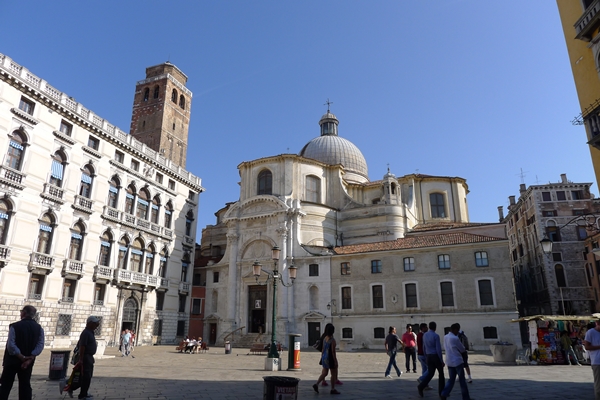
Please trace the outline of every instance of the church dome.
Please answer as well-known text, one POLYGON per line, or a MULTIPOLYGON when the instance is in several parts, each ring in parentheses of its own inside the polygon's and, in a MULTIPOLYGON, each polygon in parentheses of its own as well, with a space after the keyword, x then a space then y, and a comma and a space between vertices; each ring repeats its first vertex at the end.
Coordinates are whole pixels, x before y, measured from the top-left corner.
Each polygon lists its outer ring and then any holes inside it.
POLYGON ((368 170, 366 161, 361 151, 353 143, 348 140, 338 136, 338 126, 339 122, 335 115, 328 111, 322 117, 319 122, 321 129, 321 135, 308 142, 302 149, 298 155, 312 159, 331 165, 335 165, 339 164, 343 165, 346 172, 345 180, 360 183, 368 182, 368 170))

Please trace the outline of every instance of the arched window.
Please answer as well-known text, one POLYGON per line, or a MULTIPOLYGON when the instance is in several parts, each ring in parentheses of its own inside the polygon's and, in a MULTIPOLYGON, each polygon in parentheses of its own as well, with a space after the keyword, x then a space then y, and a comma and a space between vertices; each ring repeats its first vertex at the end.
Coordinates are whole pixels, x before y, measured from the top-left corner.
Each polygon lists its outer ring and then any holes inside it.
POLYGON ((109 183, 108 204, 109 207, 116 208, 118 207, 118 202, 120 183, 118 178, 117 177, 113 177, 109 183))
POLYGON ((177 104, 178 98, 178 94, 176 89, 174 89, 173 88, 172 93, 171 99, 173 103, 177 104))
POLYGON ((445 212, 444 195, 441 193, 430 193, 430 198, 431 218, 445 218, 446 216, 445 212))
POLYGON ((557 284, 558 287, 566 287, 566 280, 563 267, 561 264, 557 264, 556 266, 555 264, 555 272, 557 284))
POLYGON ((146 220, 148 219, 148 215, 149 201, 150 197, 148 192, 144 189, 141 189, 137 201, 137 207, 136 216, 139 218, 146 220))
POLYGON ((259 173, 258 178, 258 195, 272 195, 272 172, 268 170, 264 170, 259 173))
POLYGON ((145 258, 145 262, 144 273, 151 275, 153 275, 154 271, 154 259, 155 249, 153 245, 150 245, 146 250, 145 258))
POLYGON ((144 102, 148 101, 149 97, 149 88, 146 88, 144 91, 144 95, 143 100, 144 102))
POLYGON ((191 236, 191 229, 193 224, 194 218, 194 214, 192 210, 190 210, 186 215, 185 231, 185 235, 187 236, 191 236))
POLYGON ((154 87, 153 96, 154 99, 158 99, 159 97, 159 87, 158 85, 154 87))
POLYGON ((126 237, 123 237, 119 242, 118 266, 118 268, 123 269, 127 269, 127 253, 129 245, 129 242, 126 237))
POLYGON ((135 194, 136 194, 135 189, 132 184, 127 188, 126 193, 125 208, 125 212, 129 214, 133 214, 135 194))
POLYGON ((321 198, 321 180, 316 176, 312 175, 308 175, 306 178, 305 196, 305 200, 310 202, 319 203, 321 198))
POLYGON ((143 251, 144 245, 139 238, 134 241, 130 250, 130 261, 129 259, 130 270, 136 272, 143 272, 142 262, 143 256, 143 251))
POLYGON ((66 160, 66 156, 61 151, 57 151, 52 157, 51 172, 50 179, 49 183, 53 185, 58 187, 62 187, 64 171, 64 167, 66 160))
POLYGON ((38 234, 38 242, 36 251, 39 253, 50 254, 51 247, 53 234, 53 228, 55 224, 55 218, 49 213, 45 213, 39 221, 40 222, 38 234))
POLYGON ((82 223, 77 223, 71 231, 71 238, 68 258, 74 260, 81 260, 83 243, 83 237, 85 233, 85 229, 82 223))
POLYGON ((22 167, 22 163, 24 155, 24 146, 26 141, 23 135, 16 130, 10 140, 6 160, 6 166, 15 170, 20 170, 22 167))
POLYGON ((82 169, 81 184, 79 194, 80 195, 86 198, 91 198, 91 194, 93 181, 93 170, 91 166, 87 165, 82 169))
POLYGON ((108 232, 104 232, 101 237, 101 242, 99 258, 98 263, 102 266, 110 266, 110 260, 112 244, 112 235, 108 232))
POLYGON ((180 108, 185 109, 185 98, 182 93, 182 95, 180 95, 179 100, 179 104, 180 108))
POLYGON ((163 278, 166 278, 167 274, 168 250, 164 249, 163 249, 160 254, 158 275, 163 278))
POLYGON ((9 226, 10 218, 11 205, 6 201, 0 199, 0 244, 5 245, 7 240, 7 235, 9 226))
POLYGON ((159 220, 160 202, 160 198, 157 196, 155 196, 152 202, 151 208, 151 222, 158 224, 159 220))
POLYGON ((171 202, 168 202, 165 207, 165 211, 164 226, 169 229, 171 229, 172 219, 172 206, 171 202))

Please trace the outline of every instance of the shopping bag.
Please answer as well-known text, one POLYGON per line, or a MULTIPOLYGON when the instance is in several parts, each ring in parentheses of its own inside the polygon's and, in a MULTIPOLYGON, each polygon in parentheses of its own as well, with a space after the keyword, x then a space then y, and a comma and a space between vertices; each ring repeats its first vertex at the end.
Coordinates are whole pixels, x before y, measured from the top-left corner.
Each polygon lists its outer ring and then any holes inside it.
POLYGON ((67 385, 62 388, 62 391, 73 391, 79 389, 81 385, 81 369, 79 368, 74 368, 69 379, 66 384, 67 385))

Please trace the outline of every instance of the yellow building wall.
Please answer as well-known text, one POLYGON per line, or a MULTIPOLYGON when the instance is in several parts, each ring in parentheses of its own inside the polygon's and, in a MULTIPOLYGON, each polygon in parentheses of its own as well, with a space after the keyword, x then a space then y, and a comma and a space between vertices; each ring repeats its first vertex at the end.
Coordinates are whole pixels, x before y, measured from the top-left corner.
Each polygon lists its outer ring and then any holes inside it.
MULTIPOLYGON (((582 111, 598 100, 600 97, 600 76, 596 68, 593 52, 589 47, 590 43, 576 38, 575 24, 583 14, 584 10, 579 0, 557 0, 557 4, 559 11, 573 75, 580 105, 582 111)), ((597 183, 600 187, 600 150, 588 145, 589 147, 597 183)), ((587 140, 590 140, 590 133, 587 131, 587 140)), ((595 31, 594 36, 599 32, 595 31)))

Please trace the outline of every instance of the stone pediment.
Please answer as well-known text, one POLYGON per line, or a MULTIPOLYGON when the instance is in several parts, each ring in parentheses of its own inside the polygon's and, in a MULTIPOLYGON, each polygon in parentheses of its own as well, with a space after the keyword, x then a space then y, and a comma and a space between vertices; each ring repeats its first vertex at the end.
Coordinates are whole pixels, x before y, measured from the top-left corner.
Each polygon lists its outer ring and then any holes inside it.
POLYGON ((269 217, 275 215, 273 214, 287 211, 288 207, 285 203, 278 198, 273 196, 268 196, 257 196, 243 202, 238 202, 228 210, 224 217, 225 220, 230 219, 248 219, 269 217))
POLYGON ((208 321, 213 320, 220 320, 220 316, 218 314, 214 313, 211 314, 204 319, 208 321))
POLYGON ((317 311, 309 311, 304 315, 302 316, 302 320, 306 321, 307 320, 324 320, 326 317, 327 316, 317 311))

